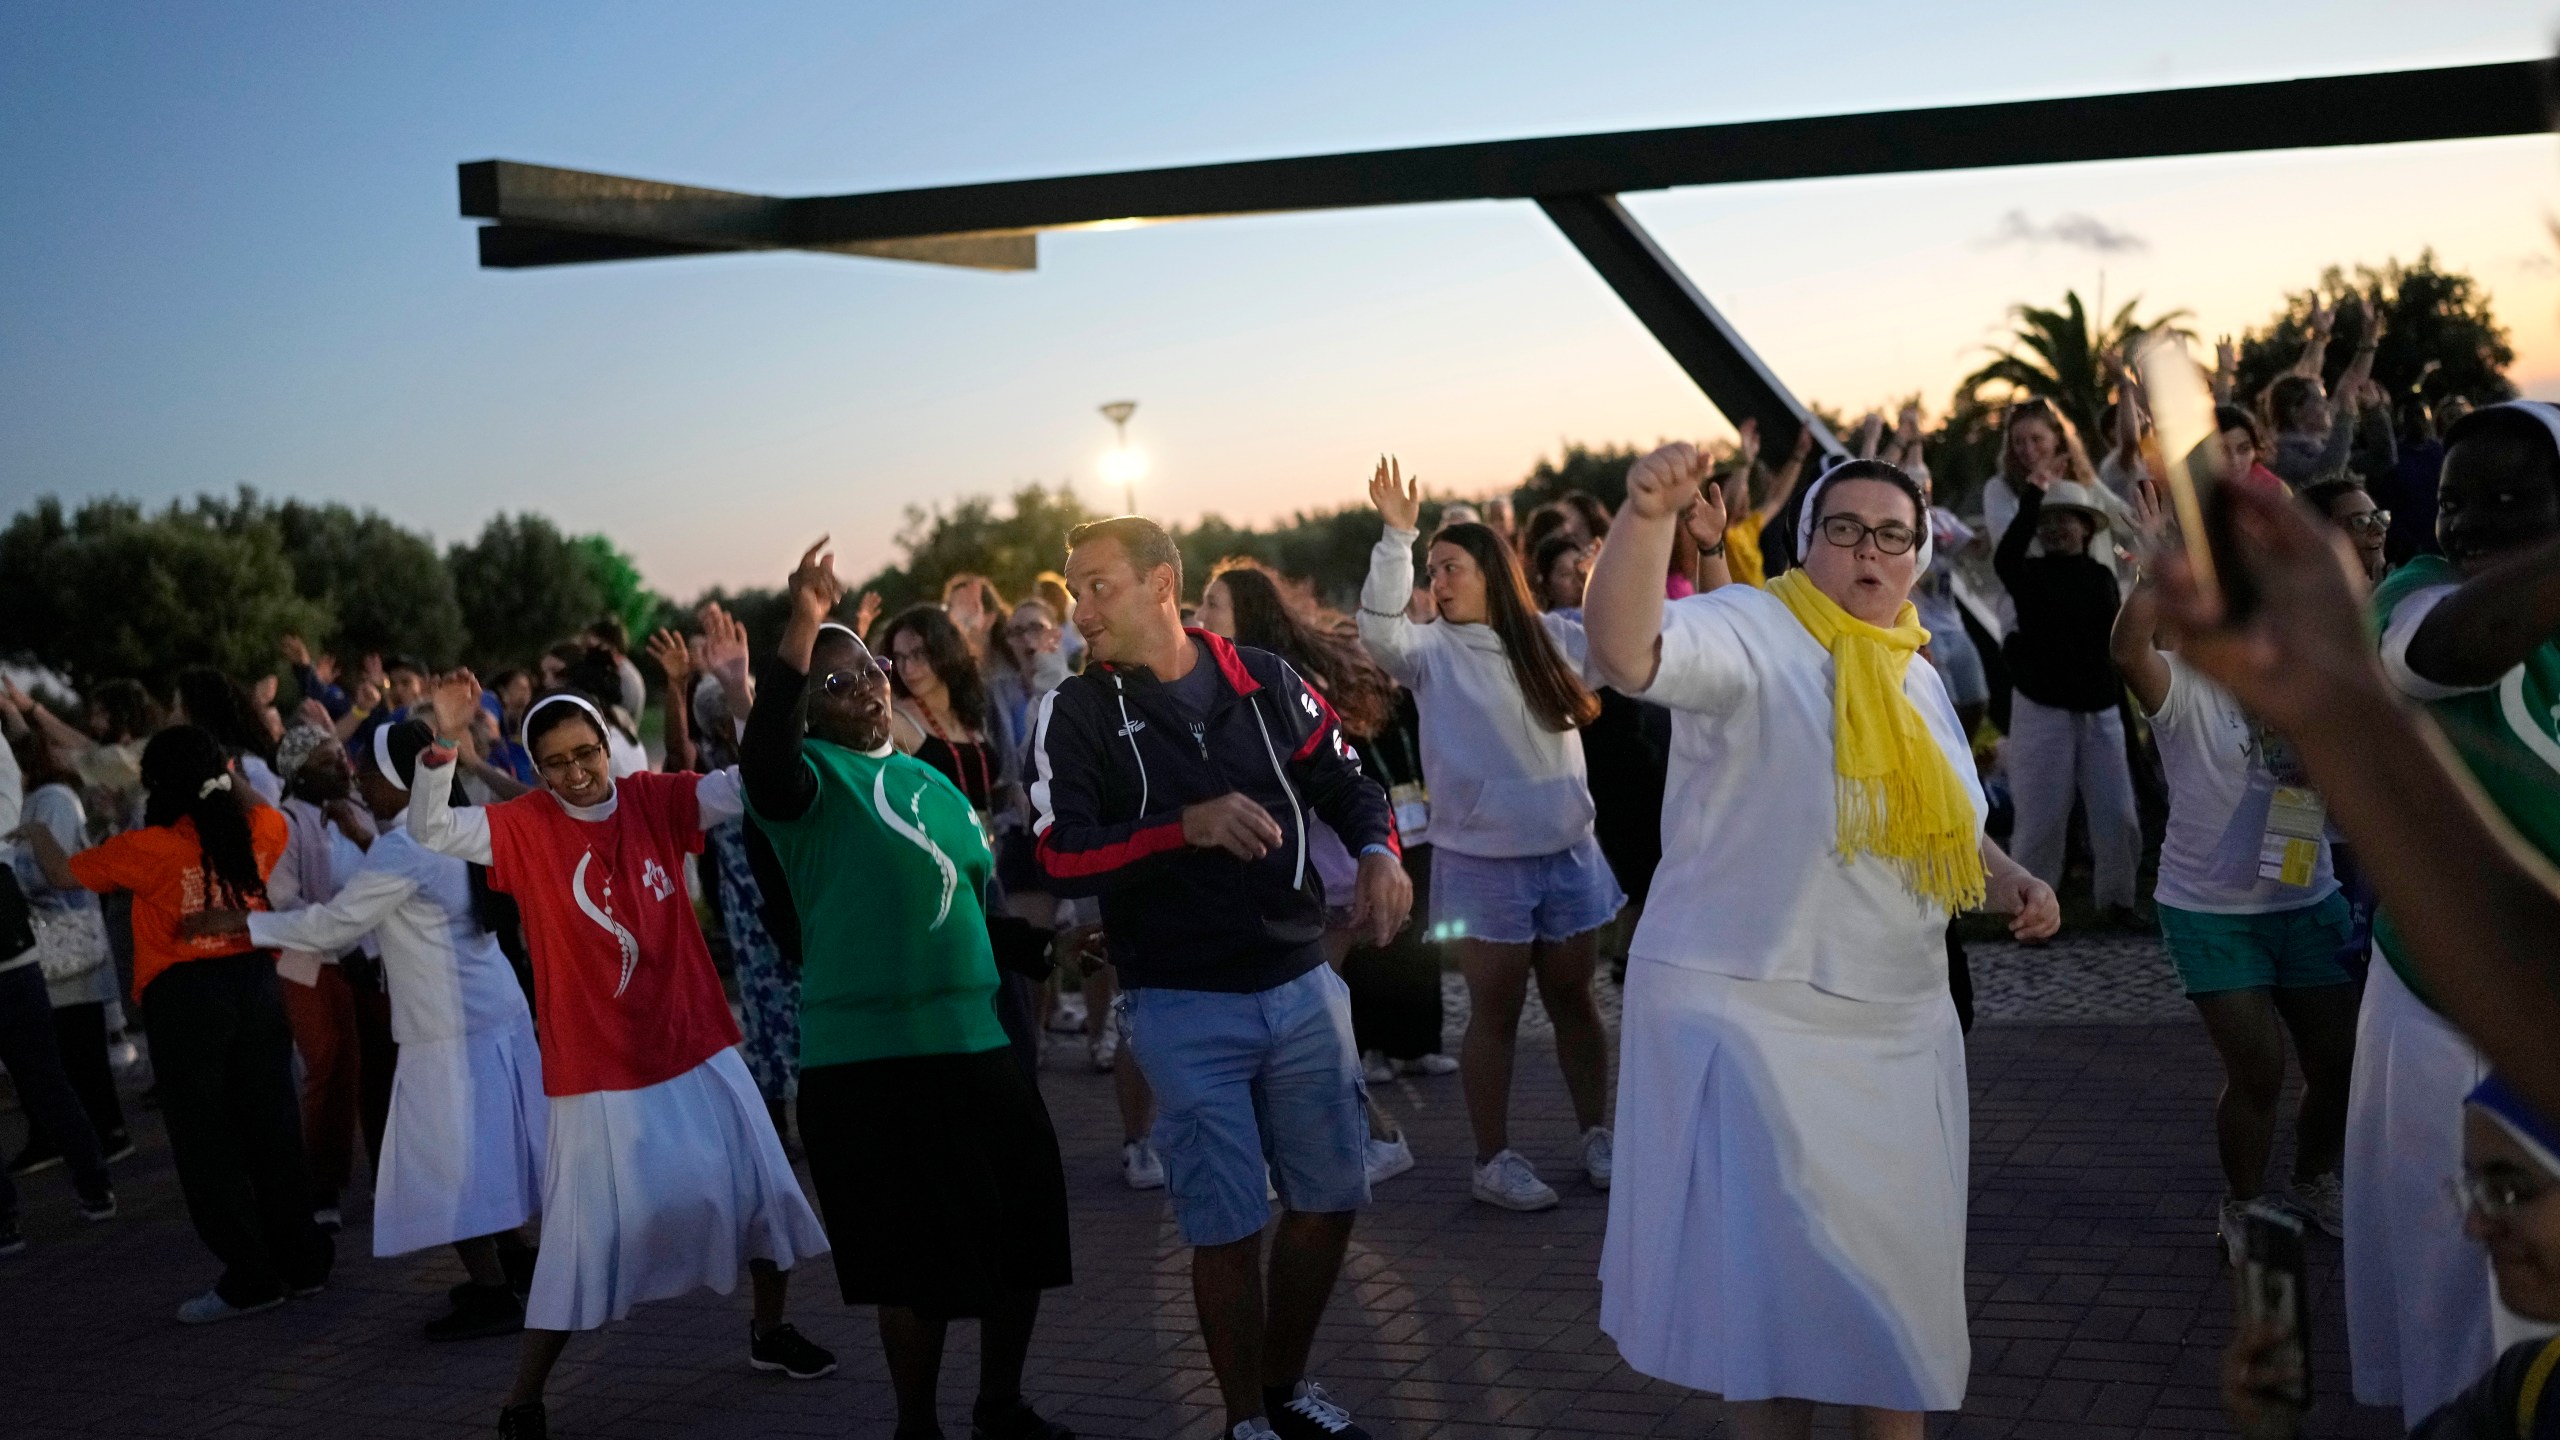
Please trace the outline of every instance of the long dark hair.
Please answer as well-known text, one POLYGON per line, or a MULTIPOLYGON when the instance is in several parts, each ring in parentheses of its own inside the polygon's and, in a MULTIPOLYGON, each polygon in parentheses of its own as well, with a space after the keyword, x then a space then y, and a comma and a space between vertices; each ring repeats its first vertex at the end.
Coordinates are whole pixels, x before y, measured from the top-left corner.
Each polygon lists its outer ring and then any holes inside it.
POLYGON ((982 733, 986 732, 989 707, 985 683, 967 640, 941 607, 930 604, 917 604, 897 614, 882 631, 876 654, 892 661, 887 670, 895 694, 913 699, 894 660, 896 637, 911 630, 920 637, 929 666, 945 686, 953 715, 963 724, 982 733))
POLYGON ((575 691, 590 700, 627 741, 638 742, 637 717, 627 715, 621 708, 622 692, 621 673, 613 652, 599 646, 589 648, 562 670, 560 689, 575 691))
POLYGON ((189 723, 210 733, 231 754, 247 753, 271 763, 275 747, 245 689, 218 671, 200 666, 183 669, 176 678, 176 691, 189 723))
POLYGON ((1530 596, 1519 562, 1492 529, 1480 523, 1463 522, 1442 527, 1432 538, 1432 543, 1449 543, 1469 553, 1484 575, 1488 623, 1502 642, 1521 692, 1533 715, 1549 730, 1568 731, 1590 724, 1600 714, 1600 702, 1560 656, 1530 596))
POLYGON ((1275 653, 1291 664, 1333 707, 1345 732, 1355 739, 1371 739, 1387 725, 1394 707, 1395 684, 1356 641, 1320 613, 1312 614, 1295 602, 1271 569, 1258 560, 1237 555, 1217 562, 1206 583, 1225 585, 1239 643, 1275 653))
POLYGON ((171 827, 183 820, 193 821, 208 881, 207 905, 222 901, 221 908, 246 908, 248 900, 264 900, 266 889, 254 849, 245 788, 232 774, 224 748, 211 732, 191 722, 162 729, 144 746, 139 776, 147 792, 145 824, 171 827))

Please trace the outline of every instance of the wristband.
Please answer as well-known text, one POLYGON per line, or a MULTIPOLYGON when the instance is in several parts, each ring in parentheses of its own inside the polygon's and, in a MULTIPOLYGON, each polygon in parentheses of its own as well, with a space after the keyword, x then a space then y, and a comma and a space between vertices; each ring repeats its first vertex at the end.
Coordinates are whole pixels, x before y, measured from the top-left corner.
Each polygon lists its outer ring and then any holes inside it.
POLYGON ((1712 548, 1701 547, 1698 552, 1701 558, 1719 558, 1725 555, 1728 545, 1721 541, 1712 548))
POLYGON ((1362 859, 1372 855, 1380 855, 1394 858, 1394 852, 1385 844, 1373 842, 1361 848, 1359 854, 1362 859))

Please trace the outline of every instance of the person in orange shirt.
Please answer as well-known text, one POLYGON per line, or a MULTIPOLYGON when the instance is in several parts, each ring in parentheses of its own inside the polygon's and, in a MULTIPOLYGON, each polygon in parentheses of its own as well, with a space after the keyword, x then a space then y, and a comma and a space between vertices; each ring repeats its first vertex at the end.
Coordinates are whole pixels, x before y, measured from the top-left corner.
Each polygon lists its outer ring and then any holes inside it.
POLYGON ((40 826, 19 833, 55 886, 132 892, 136 998, 143 1007, 172 1150, 191 1221, 224 1270, 212 1289, 178 1307, 181 1323, 208 1323, 273 1308, 286 1298, 318 1292, 334 1262, 334 1243, 314 1224, 291 1060, 291 1038, 270 953, 245 948, 236 936, 181 937, 180 921, 206 909, 267 910, 265 882, 287 844, 283 814, 255 798, 209 731, 183 724, 157 733, 144 749, 139 772, 148 796, 143 825, 70 857, 40 826))

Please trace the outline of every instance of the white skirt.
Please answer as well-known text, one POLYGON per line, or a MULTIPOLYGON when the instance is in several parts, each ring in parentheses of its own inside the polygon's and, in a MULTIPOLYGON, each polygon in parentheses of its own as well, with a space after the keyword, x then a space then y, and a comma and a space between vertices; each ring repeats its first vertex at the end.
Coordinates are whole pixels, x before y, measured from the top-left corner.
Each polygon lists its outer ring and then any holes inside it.
POLYGON ((521 1225, 540 1210, 549 1119, 535 1028, 528 1014, 511 1027, 440 1041, 401 1044, 376 1187, 372 1243, 375 1256, 393 1256, 491 1234, 521 1225))
POLYGON ((550 1101, 550 1143, 541 1249, 527 1304, 527 1328, 583 1331, 624 1317, 635 1304, 682 1295, 702 1286, 730 1294, 746 1261, 764 1258, 785 1270, 829 1248, 826 1234, 805 1199, 743 1060, 732 1046, 672 1080, 642 1089, 557 1096, 550 1101))
POLYGON ((2376 948, 2359 1013, 2342 1173, 2345 1281, 2353 1394, 2363 1405, 2398 1405, 2411 1426, 2473 1382, 2496 1359, 2493 1285, 2485 1253, 2463 1235, 2463 1216, 2446 1183, 2461 1170, 2463 1099, 2487 1071, 2471 1043, 2414 995, 2376 948))
POLYGON ((1888 1004, 1845 999, 1798 982, 1745 980, 1638 959, 1627 970, 1617 1114, 1617 1162, 1601 1265, 1602 1325, 1635 1371, 1738 1401, 1784 1397, 1906 1411, 1958 1409, 1971 1364, 1964 1283, 1969 1114, 1962 1040, 1950 999, 1888 1004))

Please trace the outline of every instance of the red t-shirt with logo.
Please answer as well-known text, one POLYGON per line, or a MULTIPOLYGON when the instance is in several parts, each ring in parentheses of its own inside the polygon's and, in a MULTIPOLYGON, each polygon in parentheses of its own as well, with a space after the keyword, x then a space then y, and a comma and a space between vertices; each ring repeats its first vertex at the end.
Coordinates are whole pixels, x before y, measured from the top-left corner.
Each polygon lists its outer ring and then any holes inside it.
POLYGON ((551 1096, 644 1088, 681 1075, 740 1040, 683 881, 683 859, 703 848, 695 791, 699 775, 642 772, 617 781, 613 814, 595 821, 575 818, 548 792, 539 790, 488 808, 493 860, 489 881, 519 902, 534 975, 545 1087, 551 1096))

